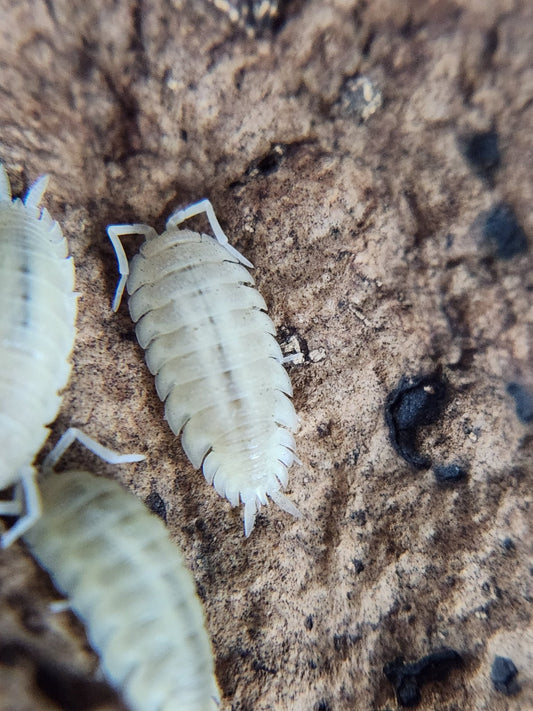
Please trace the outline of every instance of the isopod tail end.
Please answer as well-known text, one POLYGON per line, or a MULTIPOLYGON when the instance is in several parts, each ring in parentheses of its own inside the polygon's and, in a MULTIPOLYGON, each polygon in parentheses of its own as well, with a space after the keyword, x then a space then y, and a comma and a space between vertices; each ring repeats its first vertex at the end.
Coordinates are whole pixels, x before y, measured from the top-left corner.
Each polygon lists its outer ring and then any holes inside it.
POLYGON ((12 196, 10 181, 6 170, 3 164, 0 164, 0 201, 7 201, 11 202, 12 196))
POLYGON ((24 200, 25 207, 37 207, 41 200, 46 189, 49 179, 49 175, 44 175, 39 178, 36 181, 29 189, 24 200))
POLYGON ((245 537, 248 538, 252 532, 255 524, 257 510, 256 502, 255 498, 246 502, 245 501, 244 512, 244 529, 245 537))
POLYGON ((269 493, 270 498, 283 510, 290 514, 296 518, 302 518, 302 514, 299 510, 287 496, 278 490, 273 492, 269 493))

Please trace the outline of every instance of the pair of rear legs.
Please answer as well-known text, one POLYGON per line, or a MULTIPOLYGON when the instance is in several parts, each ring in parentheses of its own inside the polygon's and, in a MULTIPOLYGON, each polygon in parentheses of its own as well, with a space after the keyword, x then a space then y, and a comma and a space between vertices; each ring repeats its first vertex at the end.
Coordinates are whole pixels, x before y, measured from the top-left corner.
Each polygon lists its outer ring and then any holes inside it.
MULTIPOLYGON (((19 480, 15 487, 14 498, 10 501, 0 502, 0 516, 15 516, 19 517, 15 524, 1 536, 0 541, 2 548, 6 548, 28 531, 41 515, 41 504, 36 471, 31 465, 21 470, 19 480)), ((79 442, 98 457, 111 464, 117 464, 141 461, 145 458, 143 455, 133 454, 122 455, 102 445, 81 431, 76 428, 69 428, 62 436, 55 446, 43 461, 42 472, 44 476, 49 475, 65 452, 75 441, 79 442)))

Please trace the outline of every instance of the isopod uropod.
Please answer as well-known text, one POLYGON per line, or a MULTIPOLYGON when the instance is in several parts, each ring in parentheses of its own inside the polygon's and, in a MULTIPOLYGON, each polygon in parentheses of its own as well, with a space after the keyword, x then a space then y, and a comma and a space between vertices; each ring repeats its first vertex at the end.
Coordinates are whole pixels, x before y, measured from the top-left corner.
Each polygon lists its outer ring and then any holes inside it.
POLYGON ((68 359, 74 344, 77 296, 74 292, 74 264, 68 253, 68 246, 59 226, 50 216, 47 210, 38 207, 48 180, 47 176, 40 177, 28 191, 24 201, 12 199, 10 182, 4 167, 0 163, 0 362, 2 366, 0 377, 0 438, 2 453, 0 460, 0 490, 17 484, 13 500, 0 502, 0 515, 20 516, 19 520, 1 538, 2 547, 6 547, 26 531, 39 516, 40 504, 32 461, 50 433, 46 425, 55 419, 61 403, 59 392, 67 383, 72 368, 68 359), (25 505, 20 501, 24 492, 25 505))
MULTIPOLYGON (((60 474, 46 472, 41 485, 43 515, 24 537, 34 557, 50 574, 58 590, 68 597, 69 605, 85 625, 89 641, 100 657, 104 674, 112 685, 121 693, 132 711, 215 711, 219 697, 212 652, 194 582, 178 548, 171 542, 164 524, 145 507, 137 497, 123 489, 117 482, 82 471, 71 471, 60 474)), ((117 463, 142 459, 139 455, 117 455, 73 428, 66 432, 44 463, 49 470, 73 440, 77 439, 107 461, 117 463)))
POLYGON ((118 308, 127 281, 129 308, 148 367, 155 378, 158 395, 165 403, 165 416, 173 432, 180 435, 183 448, 195 469, 202 466, 205 479, 234 506, 243 503, 245 536, 252 532, 258 507, 267 504, 267 496, 291 515, 300 516, 297 509, 281 490, 288 482, 288 469, 295 460, 293 432, 299 423, 291 401, 292 390, 290 380, 282 364, 282 353, 274 337, 275 327, 266 312, 266 305, 246 267, 252 264, 230 245, 217 220, 210 201, 203 200, 171 215, 162 234, 145 224, 108 226, 108 233, 116 252, 121 276, 113 304, 114 311, 118 308), (185 220, 205 212, 216 238, 177 227, 185 220), (145 241, 129 266, 119 237, 131 234, 144 234, 145 241))

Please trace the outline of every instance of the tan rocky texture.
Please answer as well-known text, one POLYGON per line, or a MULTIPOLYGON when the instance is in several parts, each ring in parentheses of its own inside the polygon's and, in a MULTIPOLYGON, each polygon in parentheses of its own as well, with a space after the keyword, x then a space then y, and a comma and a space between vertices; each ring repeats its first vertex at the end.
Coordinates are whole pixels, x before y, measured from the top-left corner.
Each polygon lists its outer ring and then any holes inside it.
MULTIPOLYGON (((420 710, 525 710, 533 708, 532 426, 519 421, 505 384, 514 380, 532 389, 532 278, 530 253, 499 261, 482 239, 479 215, 502 201, 511 205, 530 242, 532 238, 533 7, 528 0, 287 2, 272 29, 250 37, 209 1, 104 2, 57 1, 16 3, 0 0, 0 153, 18 193, 43 172, 52 175, 46 203, 70 241, 81 296, 73 375, 51 442, 71 423, 118 450, 146 452, 146 463, 110 468, 78 448, 65 459, 121 480, 143 499, 155 491, 165 500, 169 532, 185 552, 205 605, 223 697, 221 709, 367 710, 397 708, 393 690, 381 669, 399 655, 412 662, 446 645, 462 653, 465 668, 422 688, 420 710), (305 356, 289 367, 301 422, 297 451, 303 463, 290 471, 289 494, 305 515, 298 522, 272 506, 260 515, 252 538, 243 540, 241 516, 193 471, 166 424, 125 307, 114 317, 109 307, 116 278, 115 260, 104 231, 108 223, 145 221, 161 229, 172 208, 208 196, 233 243, 255 264, 255 276, 284 343, 298 344, 305 356), (430 470, 416 471, 392 450, 384 420, 385 400, 401 378, 434 371, 440 365, 451 396, 436 423, 420 430, 419 448, 437 464, 462 463, 469 468, 468 479, 443 489, 430 470), (473 132, 491 129, 498 133, 502 161, 491 182, 478 177, 462 156, 461 141, 473 132), (508 698, 492 689, 489 670, 495 655, 511 657, 519 670, 520 694, 508 698)), ((67 614, 51 615, 46 606, 58 595, 20 543, 0 555, 0 708, 11 711, 118 710, 119 702, 96 681, 98 660, 88 649, 81 625, 67 614)))

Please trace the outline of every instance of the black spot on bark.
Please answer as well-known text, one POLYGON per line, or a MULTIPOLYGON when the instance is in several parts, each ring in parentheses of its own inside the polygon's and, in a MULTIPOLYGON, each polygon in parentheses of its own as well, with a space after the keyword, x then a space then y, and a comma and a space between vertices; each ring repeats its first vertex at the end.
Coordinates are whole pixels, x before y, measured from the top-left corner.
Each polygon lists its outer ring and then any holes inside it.
POLYGON ((365 567, 362 561, 359 559, 354 558, 352 561, 355 571, 357 574, 361 573, 364 569, 365 567))
POLYGON ((246 176, 254 177, 258 175, 267 176, 272 174, 278 170, 286 153, 285 146, 278 144, 271 147, 271 149, 264 155, 250 164, 246 171, 246 176))
POLYGON ((496 656, 492 665, 490 677, 494 687, 498 691, 508 696, 514 695, 520 691, 520 687, 515 678, 518 671, 511 659, 503 657, 496 656))
POLYGON ((398 658, 384 665, 383 671, 395 690, 398 703, 404 707, 413 707, 418 705, 420 701, 420 687, 429 682, 445 680, 452 669, 461 668, 463 664, 460 654, 454 650, 447 648, 443 648, 428 655, 413 663, 405 664, 402 658, 398 658))
POLYGON ((167 516, 166 507, 165 503, 161 497, 157 492, 153 491, 145 498, 145 505, 156 515, 160 518, 166 523, 167 521, 167 516))
POLYGON ((467 474, 466 468, 457 464, 451 464, 447 465, 440 465, 434 466, 433 471, 435 475, 437 482, 442 485, 452 485, 465 478, 467 474))
POLYGON ((519 420, 525 424, 527 424, 533 421, 533 394, 523 386, 516 382, 512 382, 508 384, 506 389, 508 394, 515 399, 516 414, 519 420))
POLYGON ((439 418, 445 406, 448 394, 447 383, 439 369, 432 374, 418 376, 411 378, 403 376, 398 385, 387 397, 385 409, 385 417, 392 446, 408 463, 419 469, 428 469, 431 465, 431 458, 418 453, 418 432, 419 428, 435 423, 439 418))
POLYGON ((493 207, 489 212, 485 214, 482 228, 484 240, 494 251, 496 257, 503 260, 508 260, 514 257, 525 253, 528 249, 528 242, 524 231, 519 223, 512 207, 506 203, 502 202, 493 207))
POLYGON ((464 157, 470 166, 477 175, 492 184, 494 179, 494 175, 500 164, 500 158, 498 134, 492 130, 491 131, 475 133, 463 139, 460 143, 464 157))

